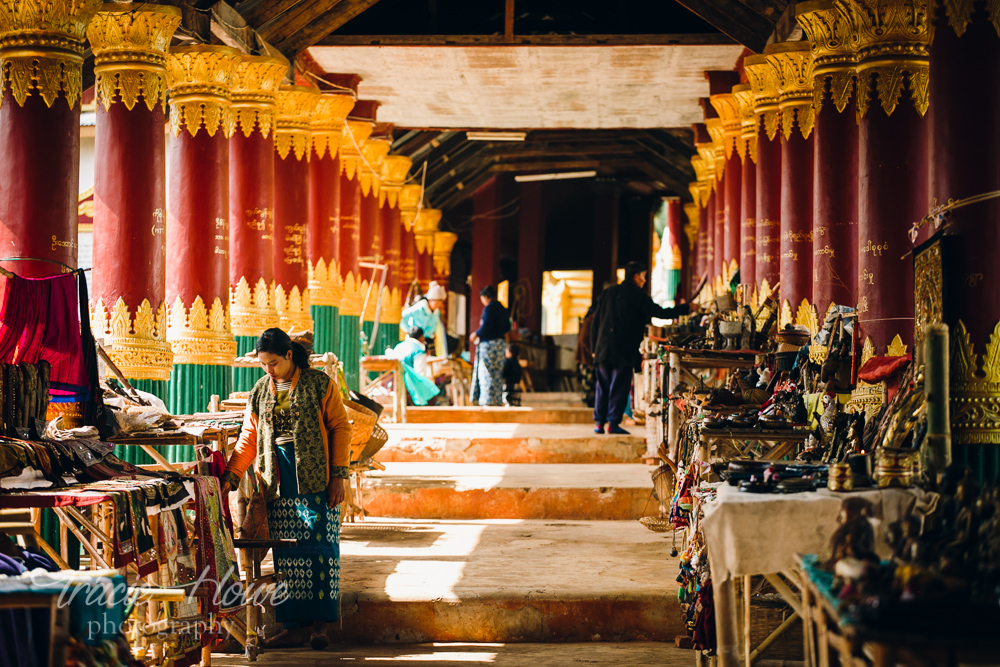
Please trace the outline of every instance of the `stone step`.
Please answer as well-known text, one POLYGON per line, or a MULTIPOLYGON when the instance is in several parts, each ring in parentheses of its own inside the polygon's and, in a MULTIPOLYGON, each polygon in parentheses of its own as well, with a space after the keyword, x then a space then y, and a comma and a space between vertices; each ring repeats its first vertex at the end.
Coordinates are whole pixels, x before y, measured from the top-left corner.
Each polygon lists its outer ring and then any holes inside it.
POLYGON ((582 392, 523 392, 521 395, 521 405, 529 407, 578 407, 583 406, 583 396, 582 392))
POLYGON ((513 407, 448 406, 438 407, 407 407, 407 423, 412 424, 463 423, 469 424, 478 423, 564 424, 591 424, 593 419, 593 410, 583 406, 565 407, 525 406, 513 407))
POLYGON ((342 638, 352 642, 502 642, 669 641, 684 629, 676 591, 677 560, 669 557, 670 537, 648 531, 637 522, 453 521, 368 520, 363 523, 343 525, 341 540, 341 589, 357 593, 357 612, 343 620, 342 638))
POLYGON ((592 425, 574 424, 467 424, 461 423, 439 424, 384 424, 390 440, 375 458, 381 462, 524 463, 640 463, 646 449, 643 427, 632 428, 632 436, 594 434, 592 425))
POLYGON ((650 474, 655 468, 642 464, 527 464, 388 462, 385 471, 371 471, 365 479, 364 507, 373 517, 470 520, 492 519, 583 520, 635 520, 658 507, 650 498, 652 487, 650 474))

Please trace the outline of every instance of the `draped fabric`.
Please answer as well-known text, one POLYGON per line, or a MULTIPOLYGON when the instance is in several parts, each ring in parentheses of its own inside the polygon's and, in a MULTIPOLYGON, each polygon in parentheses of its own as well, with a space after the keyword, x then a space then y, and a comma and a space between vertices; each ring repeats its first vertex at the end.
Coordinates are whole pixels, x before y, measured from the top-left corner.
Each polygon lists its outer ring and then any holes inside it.
POLYGON ((81 328, 78 300, 77 274, 71 273, 43 279, 27 279, 14 276, 6 279, 0 315, 0 361, 7 363, 36 363, 44 360, 51 364, 51 390, 54 396, 70 393, 84 394, 88 392, 89 384, 80 332, 81 328))

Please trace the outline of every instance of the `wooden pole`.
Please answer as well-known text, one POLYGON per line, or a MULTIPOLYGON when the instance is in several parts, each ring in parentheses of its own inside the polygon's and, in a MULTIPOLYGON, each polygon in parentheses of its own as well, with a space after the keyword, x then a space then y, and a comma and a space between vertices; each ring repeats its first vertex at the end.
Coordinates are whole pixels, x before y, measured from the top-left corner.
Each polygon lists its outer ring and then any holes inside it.
POLYGON ((514 42, 514 0, 505 0, 505 32, 504 37, 506 42, 514 42))

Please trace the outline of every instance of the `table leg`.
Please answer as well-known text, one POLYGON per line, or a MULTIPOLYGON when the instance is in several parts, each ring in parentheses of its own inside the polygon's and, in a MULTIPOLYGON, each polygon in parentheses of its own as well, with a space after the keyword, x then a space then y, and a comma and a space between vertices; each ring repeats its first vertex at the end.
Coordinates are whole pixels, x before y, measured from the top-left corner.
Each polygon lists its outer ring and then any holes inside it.
POLYGON ((743 638, 745 663, 746 667, 750 667, 752 663, 751 656, 751 588, 752 580, 750 575, 743 576, 743 604, 742 608, 743 626, 743 638))
POLYGON ((718 667, 739 667, 740 661, 739 633, 736 610, 735 581, 732 579, 715 583, 714 598, 716 623, 718 667))

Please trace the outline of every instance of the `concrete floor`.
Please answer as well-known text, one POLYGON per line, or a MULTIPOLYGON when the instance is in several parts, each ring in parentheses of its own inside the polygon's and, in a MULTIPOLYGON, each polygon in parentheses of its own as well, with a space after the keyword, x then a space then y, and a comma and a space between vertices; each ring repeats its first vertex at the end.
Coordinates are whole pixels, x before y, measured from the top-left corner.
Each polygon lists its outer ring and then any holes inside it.
MULTIPOLYGON (((522 667, 535 664, 540 667, 574 667, 581 664, 599 667, 615 667, 636 665, 666 667, 693 667, 696 658, 693 651, 675 648, 671 643, 643 642, 622 643, 516 644, 490 643, 453 643, 378 645, 333 645, 323 652, 316 652, 306 648, 264 652, 255 664, 264 667, 318 667, 330 664, 391 664, 400 667, 426 667, 430 665, 492 665, 498 667, 522 667)), ((221 667, 234 667, 248 664, 242 656, 213 654, 212 663, 221 667)))
POLYGON ((648 490, 652 488, 651 473, 657 468, 643 464, 536 464, 388 462, 385 471, 372 471, 366 476, 371 487, 385 489, 393 487, 410 488, 447 488, 456 490, 518 488, 584 489, 601 488, 635 488, 648 490))

